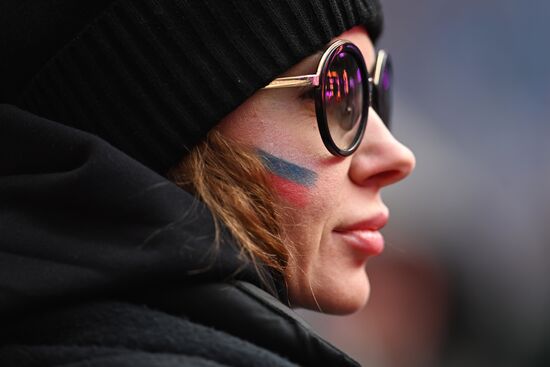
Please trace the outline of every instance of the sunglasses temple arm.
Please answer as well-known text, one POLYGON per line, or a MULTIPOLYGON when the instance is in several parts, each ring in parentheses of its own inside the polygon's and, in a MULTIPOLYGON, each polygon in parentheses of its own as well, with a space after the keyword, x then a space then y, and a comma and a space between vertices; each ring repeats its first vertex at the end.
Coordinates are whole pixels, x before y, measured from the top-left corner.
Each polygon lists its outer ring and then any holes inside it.
POLYGON ((270 83, 262 89, 272 89, 285 88, 296 87, 319 86, 319 75, 301 75, 303 76, 284 77, 275 79, 270 83))

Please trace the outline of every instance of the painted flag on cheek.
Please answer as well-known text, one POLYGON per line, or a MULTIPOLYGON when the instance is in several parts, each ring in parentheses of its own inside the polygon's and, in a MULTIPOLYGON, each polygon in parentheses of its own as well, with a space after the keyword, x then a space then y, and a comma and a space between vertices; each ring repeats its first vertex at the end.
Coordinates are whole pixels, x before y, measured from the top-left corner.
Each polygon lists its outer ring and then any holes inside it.
POLYGON ((299 207, 303 207, 308 203, 309 193, 311 189, 315 184, 318 176, 315 172, 270 154, 260 149, 259 154, 265 166, 270 172, 270 178, 274 187, 282 198, 299 207))

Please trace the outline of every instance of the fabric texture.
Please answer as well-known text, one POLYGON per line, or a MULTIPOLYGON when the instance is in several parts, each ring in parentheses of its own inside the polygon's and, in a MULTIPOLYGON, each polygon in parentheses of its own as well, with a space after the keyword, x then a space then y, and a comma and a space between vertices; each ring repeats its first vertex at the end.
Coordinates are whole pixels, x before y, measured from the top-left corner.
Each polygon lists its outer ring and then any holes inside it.
POLYGON ((0 277, 0 367, 65 366, 77 367, 116 366, 282 366, 358 366, 352 359, 320 338, 288 306, 282 278, 260 267, 259 272, 242 256, 227 232, 222 229, 222 242, 218 248, 213 246, 214 228, 210 212, 196 199, 167 180, 94 135, 43 118, 9 105, 0 105, 0 277))
POLYGON ((379 0, 112 0, 74 2, 67 0, 11 0, 4 3, 2 26, 6 31, 4 48, 8 57, 4 58, 1 74, 8 81, 7 90, 0 94, 1 102, 9 102, 40 115, 95 134, 161 174, 177 162, 223 118, 257 90, 302 59, 322 49, 330 39, 357 25, 364 25, 374 41, 383 29, 379 0), (54 20, 43 20, 37 9, 50 14, 54 20), (25 25, 25 36, 21 37, 21 22, 25 25))

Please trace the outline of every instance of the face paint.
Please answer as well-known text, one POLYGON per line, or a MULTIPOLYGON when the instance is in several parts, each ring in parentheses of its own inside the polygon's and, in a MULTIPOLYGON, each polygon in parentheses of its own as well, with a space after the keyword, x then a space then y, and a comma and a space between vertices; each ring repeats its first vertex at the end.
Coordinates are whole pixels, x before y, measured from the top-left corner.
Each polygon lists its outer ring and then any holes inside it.
POLYGON ((264 164, 271 174, 272 184, 281 196, 290 202, 298 206, 302 207, 306 205, 308 201, 308 197, 309 189, 314 186, 317 179, 317 174, 310 170, 287 161, 272 155, 264 151, 260 150, 258 152, 264 164))

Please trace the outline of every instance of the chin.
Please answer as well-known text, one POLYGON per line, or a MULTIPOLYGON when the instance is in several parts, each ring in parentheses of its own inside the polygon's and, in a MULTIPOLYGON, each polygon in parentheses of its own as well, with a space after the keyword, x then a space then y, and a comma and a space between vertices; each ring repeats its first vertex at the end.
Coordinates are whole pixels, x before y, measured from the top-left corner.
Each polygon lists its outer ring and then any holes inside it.
POLYGON ((321 302, 318 296, 318 301, 320 304, 323 312, 325 313, 337 315, 348 315, 362 310, 367 304, 370 294, 370 284, 367 277, 362 283, 364 284, 354 284, 351 282, 347 282, 330 294, 321 302))
POLYGON ((362 310, 366 305, 370 295, 370 283, 364 271, 360 274, 349 277, 339 277, 338 281, 330 280, 313 283, 311 288, 307 287, 299 287, 298 290, 290 285, 289 294, 292 307, 298 307, 333 315, 348 315, 362 310), (305 293, 304 289, 309 289, 305 293))

